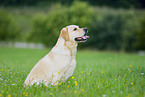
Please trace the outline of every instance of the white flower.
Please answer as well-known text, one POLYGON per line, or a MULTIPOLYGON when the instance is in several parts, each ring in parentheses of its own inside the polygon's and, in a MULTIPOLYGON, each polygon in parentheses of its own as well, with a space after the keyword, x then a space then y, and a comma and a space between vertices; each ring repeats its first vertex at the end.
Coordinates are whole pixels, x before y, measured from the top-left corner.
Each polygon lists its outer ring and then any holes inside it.
POLYGON ((103 94, 103 97, 106 97, 106 94, 103 94))
POLYGON ((141 73, 141 75, 144 75, 144 73, 141 73))
POLYGON ((11 84, 14 85, 16 84, 11 84))

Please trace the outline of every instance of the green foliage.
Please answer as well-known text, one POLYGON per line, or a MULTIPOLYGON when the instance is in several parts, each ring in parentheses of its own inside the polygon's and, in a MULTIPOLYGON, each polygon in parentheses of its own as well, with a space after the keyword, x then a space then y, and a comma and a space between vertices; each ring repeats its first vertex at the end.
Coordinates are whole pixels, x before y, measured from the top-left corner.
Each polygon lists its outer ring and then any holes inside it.
MULTIPOLYGON (((108 6, 116 8, 122 8, 120 7, 125 8, 143 8, 145 7, 145 3, 144 0, 79 0, 79 1, 83 1, 87 2, 92 5, 103 6, 108 6)), ((0 5, 10 6, 14 5, 18 6, 27 5, 32 5, 35 6, 33 5, 45 6, 43 5, 47 6, 57 2, 58 4, 58 2, 65 5, 71 5, 74 1, 78 1, 77 0, 0 0, 0 5)))
POLYGON ((83 43, 78 46, 84 48, 85 46, 91 48, 96 48, 102 50, 115 50, 119 51, 121 50, 126 51, 130 51, 135 50, 135 45, 134 47, 135 39, 134 35, 136 34, 135 31, 137 28, 139 23, 137 17, 136 13, 134 11, 118 10, 105 9, 101 9, 102 11, 98 8, 95 9, 91 6, 88 3, 84 2, 75 1, 71 6, 67 7, 60 4, 53 5, 47 15, 36 15, 34 20, 33 23, 33 28, 31 34, 28 38, 36 42, 41 42, 45 44, 46 45, 53 46, 57 40, 59 34, 61 29, 66 26, 72 24, 78 25, 81 27, 88 27, 89 31, 89 34, 90 38, 87 43, 83 44, 83 43))
MULTIPOLYGON (((96 17, 93 22, 92 22, 90 31, 89 35, 91 36, 90 41, 89 39, 88 44, 91 48, 92 47, 103 50, 103 49, 116 50, 123 50, 130 51, 134 49, 134 31, 137 27, 138 23, 136 22, 137 20, 136 16, 134 12, 130 12, 120 11, 113 13, 115 12, 111 11, 108 13, 109 10, 105 10, 107 11, 103 13, 101 13, 102 18, 100 20, 100 16, 96 16, 96 17)), ((100 15, 100 13, 98 10, 97 15, 100 15)))
POLYGON ((136 35, 136 41, 135 45, 136 49, 141 50, 145 50, 145 15, 141 20, 141 26, 140 26, 138 30, 137 28, 136 35))
POLYGON ((18 30, 16 26, 15 27, 14 22, 12 16, 6 12, 2 10, 0 10, 0 40, 2 41, 11 40, 15 40, 15 39, 18 34, 18 30))
POLYGON ((87 42, 79 44, 79 48, 86 48, 86 47, 95 49, 104 50, 128 51, 132 51, 142 49, 144 49, 144 25, 143 20, 139 21, 141 17, 142 17, 144 12, 143 11, 133 10, 129 10, 117 9, 94 7, 88 4, 87 2, 75 1, 69 6, 65 6, 59 3, 52 5, 51 6, 46 8, 38 7, 34 7, 30 8, 30 7, 22 9, 15 8, 11 11, 8 7, 7 11, 0 11, 0 40, 13 40, 17 39, 17 41, 25 41, 42 43, 49 47, 53 47, 56 42, 59 36, 61 29, 67 26, 67 25, 71 25, 73 24, 78 25, 81 27, 87 27, 89 31, 89 33, 88 33, 90 37, 87 42), (19 28, 23 29, 19 35, 18 32, 20 32, 19 28), (15 14, 8 14, 8 12, 10 13, 10 12, 15 14), (38 10, 40 11, 35 11, 38 10))
POLYGON ((30 39, 37 42, 41 42, 47 45, 48 45, 48 41, 49 43, 50 41, 49 46, 53 46, 57 39, 61 29, 66 26, 71 24, 75 24, 80 26, 81 27, 85 27, 90 25, 92 21, 91 21, 94 15, 94 10, 91 6, 84 2, 74 2, 72 6, 68 8, 64 7, 59 4, 56 5, 52 7, 48 14, 46 16, 44 15, 35 16, 35 18, 33 22, 33 28, 31 34, 29 38, 30 39))

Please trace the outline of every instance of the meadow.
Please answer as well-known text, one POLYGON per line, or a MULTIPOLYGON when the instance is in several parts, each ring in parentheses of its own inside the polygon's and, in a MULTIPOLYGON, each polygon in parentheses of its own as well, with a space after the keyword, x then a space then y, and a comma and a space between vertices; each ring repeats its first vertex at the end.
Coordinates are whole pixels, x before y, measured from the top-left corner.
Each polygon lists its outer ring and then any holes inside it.
POLYGON ((55 97, 145 97, 145 56, 139 56, 138 54, 132 53, 122 53, 116 52, 100 51, 82 50, 78 50, 76 58, 77 62, 77 65, 75 70, 72 76, 65 83, 61 83, 60 82, 58 86, 50 86, 52 87, 41 85, 43 86, 35 86, 24 88, 23 85, 26 78, 28 74, 32 68, 38 61, 40 59, 50 51, 50 49, 30 49, 10 48, 0 48, 0 97, 55 97))

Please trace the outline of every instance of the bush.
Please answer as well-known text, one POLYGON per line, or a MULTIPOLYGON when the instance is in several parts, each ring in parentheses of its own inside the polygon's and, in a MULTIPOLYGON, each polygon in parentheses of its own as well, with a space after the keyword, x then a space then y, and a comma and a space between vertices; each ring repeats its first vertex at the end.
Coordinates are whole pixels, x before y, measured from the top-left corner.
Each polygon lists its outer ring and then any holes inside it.
POLYGON ((75 1, 70 7, 62 6, 59 4, 53 5, 50 10, 47 14, 42 14, 35 16, 34 20, 33 21, 33 29, 30 34, 29 39, 32 41, 44 43, 46 45, 53 46, 57 40, 61 29, 66 26, 69 25, 73 24, 78 25, 81 27, 88 27, 90 39, 84 44, 82 42, 79 47, 81 48, 85 48, 85 47, 98 49, 103 50, 114 50, 121 51, 119 50, 127 51, 131 51, 135 50, 135 38, 134 36, 136 35, 135 31, 138 27, 139 22, 138 21, 138 17, 134 11, 130 10, 116 10, 104 8, 94 8, 87 3, 85 2, 81 2, 75 1))
POLYGON ((0 10, 0 41, 15 40, 18 34, 18 30, 17 27, 15 27, 12 15, 8 14, 8 13, 2 10, 0 10))
POLYGON ((145 50, 145 15, 141 20, 141 25, 136 31, 136 35, 135 48, 138 50, 145 50))
POLYGON ((108 12, 107 8, 106 11, 101 13, 101 17, 100 15, 100 11, 97 11, 96 16, 96 17, 93 21, 91 25, 92 28, 89 30, 93 33, 90 33, 91 39, 90 37, 90 41, 88 41, 87 45, 92 48, 96 48, 102 50, 127 50, 133 50, 134 36, 134 31, 136 28, 137 22, 136 24, 136 19, 134 19, 135 15, 134 12, 118 11, 119 12, 110 11, 108 12))
POLYGON ((74 2, 72 6, 68 8, 64 7, 63 7, 59 4, 56 5, 52 7, 50 11, 49 11, 47 15, 41 15, 35 16, 35 18, 33 22, 33 29, 30 35, 29 39, 34 41, 36 42, 40 42, 50 46, 54 45, 57 39, 61 29, 66 26, 71 24, 75 24, 80 26, 83 27, 89 26, 91 22, 91 18, 93 17, 93 12, 94 12, 92 7, 90 7, 87 3, 83 2, 74 2))

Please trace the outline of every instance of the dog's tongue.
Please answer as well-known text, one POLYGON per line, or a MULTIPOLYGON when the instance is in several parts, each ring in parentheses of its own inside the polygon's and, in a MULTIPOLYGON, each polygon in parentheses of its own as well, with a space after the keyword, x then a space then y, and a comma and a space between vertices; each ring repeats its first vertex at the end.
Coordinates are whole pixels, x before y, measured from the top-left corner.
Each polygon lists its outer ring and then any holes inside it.
POLYGON ((85 39, 89 38, 89 36, 84 36, 81 38, 85 39))

